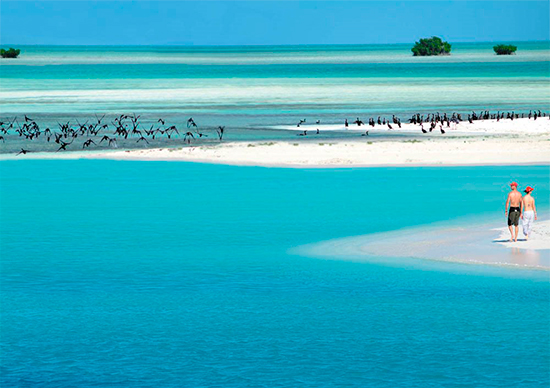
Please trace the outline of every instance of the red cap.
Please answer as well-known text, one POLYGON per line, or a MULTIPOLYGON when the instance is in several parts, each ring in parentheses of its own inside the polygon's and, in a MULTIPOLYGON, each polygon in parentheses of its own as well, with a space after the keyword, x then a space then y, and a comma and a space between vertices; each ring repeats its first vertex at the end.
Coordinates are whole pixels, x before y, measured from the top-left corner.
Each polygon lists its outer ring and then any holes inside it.
POLYGON ((529 186, 524 190, 526 193, 529 193, 533 191, 535 189, 529 186))
POLYGON ((510 185, 511 187, 515 187, 513 186, 517 187, 519 185, 515 182, 512 182, 510 185))

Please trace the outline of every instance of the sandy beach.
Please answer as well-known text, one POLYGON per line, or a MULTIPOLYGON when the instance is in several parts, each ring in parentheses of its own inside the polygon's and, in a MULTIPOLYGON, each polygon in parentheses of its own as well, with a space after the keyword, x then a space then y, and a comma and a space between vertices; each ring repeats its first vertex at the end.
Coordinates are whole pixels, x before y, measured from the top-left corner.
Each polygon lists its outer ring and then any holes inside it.
POLYGON ((550 270, 550 220, 536 221, 530 241, 525 241, 521 230, 517 243, 508 242, 509 236, 507 228, 496 227, 498 223, 471 219, 466 221, 451 224, 445 223, 381 233, 332 240, 296 248, 296 253, 317 256, 334 256, 355 261, 368 260, 373 257, 406 257, 473 264, 481 264, 550 270))
POLYGON ((517 242, 509 242, 510 234, 507 227, 494 229, 500 232, 500 236, 495 241, 508 248, 536 250, 550 250, 550 220, 546 220, 544 221, 535 221, 532 233, 529 240, 525 240, 522 232, 521 225, 517 242))
MULTIPOLYGON (((439 136, 429 135, 424 138, 408 139, 404 137, 394 140, 377 141, 376 138, 365 136, 352 139, 321 141, 298 139, 290 141, 225 142, 214 145, 201 145, 177 148, 163 148, 136 150, 111 150, 52 153, 40 152, 23 155, 7 154, 0 155, 1 160, 38 159, 78 159, 82 158, 122 160, 181 161, 241 165, 248 165, 282 167, 358 167, 381 166, 443 166, 498 165, 550 164, 550 132, 530 132, 523 135, 511 134, 503 135, 439 136)), ((547 129, 550 128, 550 121, 547 121, 547 129)))

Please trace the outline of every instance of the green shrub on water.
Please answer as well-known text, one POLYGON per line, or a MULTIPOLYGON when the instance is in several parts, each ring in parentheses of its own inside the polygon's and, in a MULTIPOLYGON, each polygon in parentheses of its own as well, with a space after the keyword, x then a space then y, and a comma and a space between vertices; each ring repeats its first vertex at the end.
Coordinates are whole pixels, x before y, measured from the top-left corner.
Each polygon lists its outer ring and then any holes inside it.
POLYGON ((20 53, 20 51, 19 49, 9 48, 8 50, 2 49, 0 49, 0 54, 2 57, 3 58, 17 58, 20 53))
POLYGON ((449 55, 451 50, 451 46, 448 42, 444 42, 441 38, 434 36, 435 37, 421 39, 415 43, 414 47, 410 50, 413 52, 413 56, 428 56, 445 55, 449 55))
POLYGON ((500 44, 493 47, 494 50, 497 55, 510 55, 515 53, 517 49, 517 46, 500 44))

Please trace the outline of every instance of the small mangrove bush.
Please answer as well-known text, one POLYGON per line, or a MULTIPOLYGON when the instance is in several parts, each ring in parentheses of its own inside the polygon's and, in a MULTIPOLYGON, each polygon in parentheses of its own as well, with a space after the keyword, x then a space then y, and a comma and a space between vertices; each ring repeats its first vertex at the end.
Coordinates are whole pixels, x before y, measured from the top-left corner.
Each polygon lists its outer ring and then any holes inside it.
POLYGON ((2 58, 17 58, 20 53, 20 50, 18 49, 10 48, 7 50, 3 49, 0 49, 0 54, 2 58))
POLYGON ((493 47, 494 50, 497 55, 510 55, 515 53, 517 49, 517 46, 500 44, 493 47))
POLYGON ((451 46, 448 42, 444 42, 441 38, 434 36, 435 37, 421 39, 415 43, 414 47, 411 50, 414 56, 430 56, 445 55, 449 55, 451 50, 451 46))

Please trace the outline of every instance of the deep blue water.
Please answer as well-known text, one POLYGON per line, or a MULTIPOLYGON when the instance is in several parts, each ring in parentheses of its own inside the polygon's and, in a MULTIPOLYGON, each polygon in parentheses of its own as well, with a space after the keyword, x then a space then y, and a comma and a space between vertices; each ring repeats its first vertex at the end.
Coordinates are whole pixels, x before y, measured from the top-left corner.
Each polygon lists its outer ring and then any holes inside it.
POLYGON ((107 386, 134 387, 184 386, 273 387, 365 386, 388 387, 502 387, 506 386, 537 387, 550 385, 550 281, 548 272, 403 259, 364 263, 289 255, 290 248, 314 241, 395 229, 474 215, 482 217, 502 212, 509 180, 534 186, 540 214, 547 217, 550 188, 548 167, 425 168, 313 170, 221 166, 186 163, 85 161, 4 161, 0 163, 0 211, 2 387, 66 387, 107 386))

